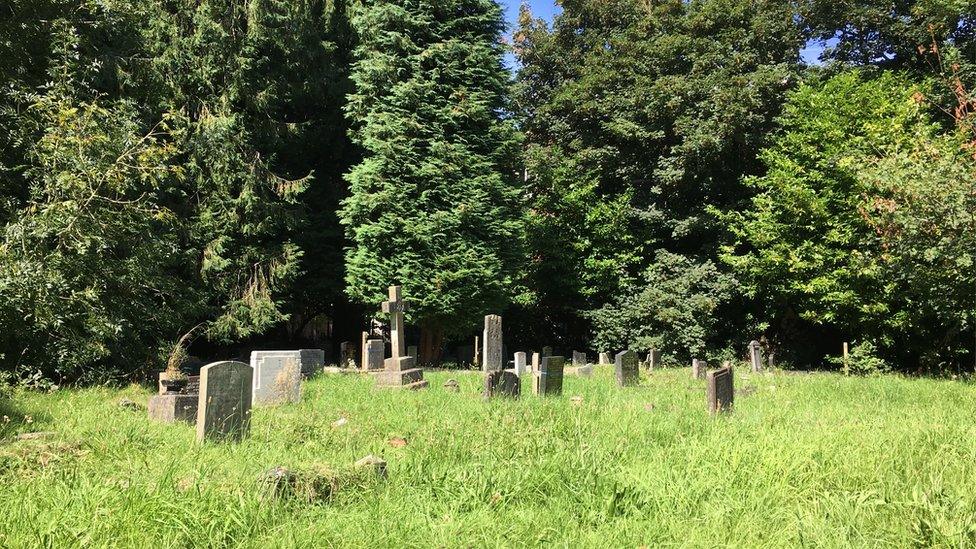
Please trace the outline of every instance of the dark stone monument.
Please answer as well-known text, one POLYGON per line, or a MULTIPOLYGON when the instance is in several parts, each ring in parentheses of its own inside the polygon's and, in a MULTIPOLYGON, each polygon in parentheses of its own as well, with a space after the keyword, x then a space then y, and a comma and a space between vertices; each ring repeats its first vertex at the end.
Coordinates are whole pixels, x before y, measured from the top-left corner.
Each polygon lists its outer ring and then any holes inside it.
POLYGON ((512 370, 495 370, 486 372, 485 379, 485 387, 484 394, 485 398, 491 398, 501 396, 515 398, 519 398, 521 385, 519 376, 512 370))
POLYGON ((661 354, 660 350, 656 349, 651 349, 648 354, 647 363, 647 367, 649 371, 653 372, 657 368, 661 368, 661 354))
POLYGON ((761 353, 761 347, 758 341, 753 340, 749 345, 749 353, 752 370, 753 373, 758 373, 762 371, 763 367, 761 353))
POLYGON ((692 368, 692 377, 695 379, 705 379, 707 367, 706 362, 698 359, 693 359, 692 368))
POLYGON ((709 412, 712 414, 731 412, 734 402, 734 393, 733 370, 729 365, 721 369, 707 373, 707 399, 709 412))
POLYGON ((504 369, 504 360, 502 338, 502 317, 498 315, 486 315, 484 321, 484 328, 482 345, 484 349, 483 354, 482 367, 483 371, 488 372, 502 370, 504 369))
POLYGON ((556 356, 548 356, 543 358, 538 372, 535 372, 533 380, 533 392, 537 395, 561 395, 563 382, 565 362, 564 357, 556 356))
POLYGON ((619 387, 635 386, 639 384, 639 364, 636 353, 628 350, 618 353, 615 358, 615 370, 617 383, 619 387))
POLYGON ((249 433, 251 414, 253 369, 247 364, 229 361, 213 363, 201 369, 196 426, 198 441, 213 440, 227 440, 236 441, 245 437, 249 433))

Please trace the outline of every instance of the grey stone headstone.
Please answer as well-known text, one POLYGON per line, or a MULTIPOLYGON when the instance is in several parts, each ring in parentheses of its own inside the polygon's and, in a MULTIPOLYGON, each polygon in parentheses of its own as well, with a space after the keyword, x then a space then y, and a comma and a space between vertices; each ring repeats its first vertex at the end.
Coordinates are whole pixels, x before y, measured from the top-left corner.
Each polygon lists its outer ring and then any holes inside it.
POLYGON ((751 366, 754 373, 758 373, 762 371, 763 367, 761 353, 761 347, 758 341, 753 340, 749 345, 749 350, 751 366))
POLYGON ((527 361, 527 356, 525 352, 517 352, 514 356, 514 363, 515 371, 516 375, 521 376, 529 371, 527 361))
POLYGON ((587 358, 585 353, 583 352, 574 351, 572 355, 572 365, 575 367, 584 366, 587 362, 587 358))
POLYGON ((519 376, 512 370, 493 370, 486 373, 484 394, 485 398, 492 398, 502 396, 512 398, 519 398, 520 394, 521 382, 519 376))
POLYGON ((538 372, 541 364, 541 354, 536 352, 532 353, 532 359, 531 368, 533 372, 538 372))
POLYGON ((213 363, 201 369, 200 393, 198 399, 196 427, 196 437, 199 442, 207 440, 240 440, 249 433, 251 414, 253 369, 245 363, 229 361, 213 363))
POLYGON ((366 367, 368 371, 381 370, 384 368, 385 349, 385 344, 384 340, 373 339, 366 341, 366 367))
POLYGON ((707 367, 706 362, 698 359, 693 359, 692 364, 692 377, 696 379, 704 379, 706 373, 707 367))
POLYGON ((610 354, 606 352, 601 352, 599 355, 599 364, 602 365, 607 365, 611 364, 611 361, 610 354))
POLYGON ((734 403, 734 392, 733 369, 730 367, 725 367, 707 374, 707 399, 709 412, 712 414, 731 411, 734 403))
POLYGON ((648 370, 653 372, 657 368, 661 368, 661 354, 660 350, 656 349, 651 349, 648 354, 648 370))
POLYGON ((302 349, 300 350, 260 350, 252 351, 250 359, 251 367, 256 368, 255 360, 267 357, 286 357, 295 358, 300 368, 301 375, 305 377, 321 372, 325 364, 325 351, 320 349, 302 349))
POLYGON ((533 381, 533 392, 537 395, 561 395, 562 391, 565 362, 564 357, 555 356, 543 357, 539 372, 535 373, 533 381))
POLYGON ((252 402, 254 406, 264 406, 298 402, 301 400, 301 391, 302 373, 300 363, 300 351, 282 352, 274 352, 256 351, 251 354, 251 366, 253 370, 253 393, 252 402))
POLYGON ((621 387, 635 386, 639 384, 639 364, 636 353, 628 350, 618 353, 615 358, 615 369, 617 384, 621 387))
POLYGON ((483 344, 484 348, 482 365, 483 371, 495 371, 504 369, 504 360, 502 338, 502 317, 498 315, 486 315, 485 320, 483 339, 483 344))
POLYGON ((413 357, 419 359, 418 348, 417 346, 408 346, 407 349, 407 356, 413 357))

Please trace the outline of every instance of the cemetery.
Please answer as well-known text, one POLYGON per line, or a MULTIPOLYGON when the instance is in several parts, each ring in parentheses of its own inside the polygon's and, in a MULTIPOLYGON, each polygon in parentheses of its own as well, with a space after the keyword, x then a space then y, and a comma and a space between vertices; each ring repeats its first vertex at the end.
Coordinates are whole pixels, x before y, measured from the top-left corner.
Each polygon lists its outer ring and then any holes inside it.
POLYGON ((976 2, 912 0, 351 0, 299 2, 292 0, 4 0, 0 13, 0 548, 122 547, 366 548, 595 547, 976 547, 976 2))

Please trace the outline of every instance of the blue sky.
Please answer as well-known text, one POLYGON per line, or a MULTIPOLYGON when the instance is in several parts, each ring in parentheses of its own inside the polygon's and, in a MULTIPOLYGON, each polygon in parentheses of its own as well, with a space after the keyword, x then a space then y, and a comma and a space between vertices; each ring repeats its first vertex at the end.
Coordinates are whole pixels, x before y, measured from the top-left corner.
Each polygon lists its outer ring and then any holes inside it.
MULTIPOLYGON (((544 18, 551 21, 553 16, 559 12, 560 8, 556 6, 554 0, 528 0, 527 2, 535 16, 544 18)), ((508 20, 511 28, 516 25, 519 8, 524 0, 501 0, 501 3, 505 6, 508 20)), ((818 63, 817 57, 823 49, 822 45, 812 43, 802 50, 801 54, 803 58, 807 63, 814 64, 818 63)), ((510 65, 514 61, 509 58, 510 65)))

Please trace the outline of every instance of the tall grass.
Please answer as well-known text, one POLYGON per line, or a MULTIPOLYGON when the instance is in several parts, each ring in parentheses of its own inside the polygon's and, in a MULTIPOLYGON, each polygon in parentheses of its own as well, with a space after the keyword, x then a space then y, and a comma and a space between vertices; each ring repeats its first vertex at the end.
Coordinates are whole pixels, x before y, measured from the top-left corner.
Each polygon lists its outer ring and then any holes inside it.
POLYGON ((896 378, 847 378, 835 375, 750 375, 744 368, 737 370, 736 386, 755 392, 738 398, 732 416, 712 418, 706 413, 704 385, 685 370, 657 371, 636 388, 617 389, 608 369, 589 379, 567 378, 563 397, 483 401, 479 374, 427 373, 432 388, 414 393, 376 390, 369 379, 344 376, 319 377, 306 383, 301 404, 255 409, 251 436, 241 444, 196 446, 192 426, 154 424, 144 414, 118 408, 121 396, 144 403, 150 393, 141 388, 62 391, 51 394, 23 394, 4 404, 9 421, 0 432, 0 546, 277 547, 419 547, 559 545, 583 547, 690 546, 963 546, 976 544, 976 428, 976 389, 967 383, 896 378), (334 475, 333 490, 319 498, 269 498, 257 480, 273 466, 334 475), (370 453, 388 460, 388 479, 353 470, 353 463, 370 453), (16 433, 53 430, 52 437, 16 441, 16 433), (449 376, 459 380, 461 393, 449 393, 440 386, 449 376), (407 440, 405 447, 390 444, 393 437, 407 440))

